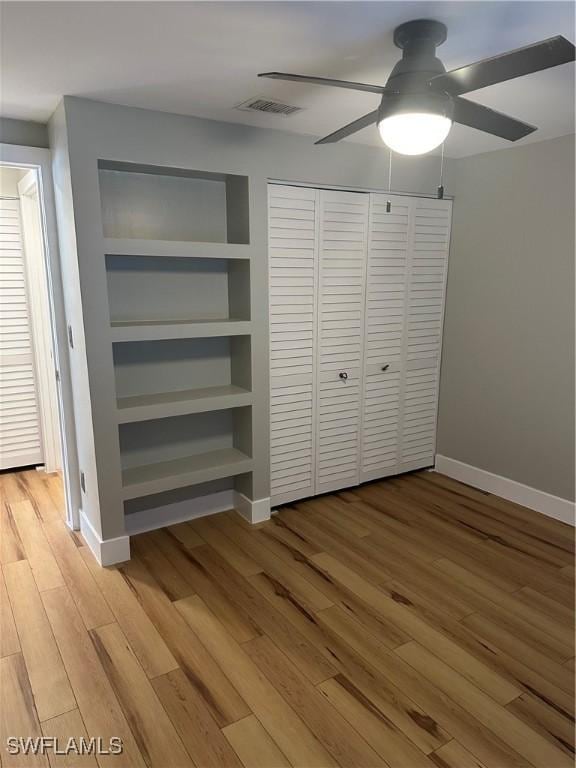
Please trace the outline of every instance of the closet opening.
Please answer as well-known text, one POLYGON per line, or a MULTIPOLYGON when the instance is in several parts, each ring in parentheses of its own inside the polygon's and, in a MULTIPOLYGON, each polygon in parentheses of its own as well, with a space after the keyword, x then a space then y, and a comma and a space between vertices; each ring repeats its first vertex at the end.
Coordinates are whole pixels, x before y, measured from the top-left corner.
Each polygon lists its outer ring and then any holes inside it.
MULTIPOLYGON (((60 275, 59 271, 48 150, 3 145, 0 163, 0 489, 5 484, 21 493, 21 500, 51 505, 54 516, 60 515, 72 528, 78 527, 72 510, 79 508, 74 502, 69 459, 73 449, 67 431, 73 434, 73 420, 65 419, 72 393, 63 391, 68 375, 68 366, 61 363, 65 347, 58 339, 58 310, 62 313, 60 325, 64 328, 60 275)), ((17 526, 18 511, 11 510, 17 526)))

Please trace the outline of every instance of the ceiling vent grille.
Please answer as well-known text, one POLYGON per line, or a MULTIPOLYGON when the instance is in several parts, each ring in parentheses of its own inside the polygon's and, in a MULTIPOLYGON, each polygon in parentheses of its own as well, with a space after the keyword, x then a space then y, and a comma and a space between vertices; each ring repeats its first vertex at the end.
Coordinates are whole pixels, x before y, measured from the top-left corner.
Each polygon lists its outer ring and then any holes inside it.
POLYGON ((235 108, 242 111, 254 111, 286 117, 302 111, 301 107, 286 104, 268 99, 257 97, 248 100, 236 106, 235 108))

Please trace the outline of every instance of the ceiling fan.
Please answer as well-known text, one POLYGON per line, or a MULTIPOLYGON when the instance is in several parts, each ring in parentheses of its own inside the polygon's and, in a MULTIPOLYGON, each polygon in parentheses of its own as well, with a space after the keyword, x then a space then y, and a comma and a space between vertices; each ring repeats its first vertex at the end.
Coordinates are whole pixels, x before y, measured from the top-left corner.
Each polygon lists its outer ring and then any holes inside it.
POLYGON ((384 143, 395 152, 414 155, 431 151, 445 140, 454 121, 511 141, 516 141, 534 132, 537 128, 460 96, 466 93, 575 60, 575 45, 560 35, 447 72, 443 64, 436 56, 436 48, 446 40, 447 28, 442 22, 424 19, 405 22, 394 30, 394 44, 404 52, 384 86, 366 84, 327 78, 274 72, 261 73, 259 77, 332 86, 374 93, 381 96, 380 107, 319 140, 316 144, 334 143, 349 136, 373 123, 377 124, 384 143))

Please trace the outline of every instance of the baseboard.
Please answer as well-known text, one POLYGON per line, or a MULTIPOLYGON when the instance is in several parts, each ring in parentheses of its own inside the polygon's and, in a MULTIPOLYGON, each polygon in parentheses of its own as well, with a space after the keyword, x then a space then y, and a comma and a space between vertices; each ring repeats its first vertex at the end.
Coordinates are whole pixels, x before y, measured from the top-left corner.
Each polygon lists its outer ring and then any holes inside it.
POLYGON ((230 490, 224 490, 190 499, 125 515, 125 525, 127 534, 133 535, 145 532, 229 510, 234 507, 234 492, 230 490))
POLYGON ((126 561, 130 559, 130 541, 127 535, 103 541, 80 509, 80 531, 86 543, 101 566, 107 566, 126 561))
POLYGON ((246 520, 252 524, 260 523, 270 519, 270 509, 271 507, 270 498, 265 498, 257 500, 251 500, 243 494, 234 490, 234 509, 246 520))
POLYGON ((459 481, 488 492, 536 511, 542 514, 573 526, 575 525, 575 503, 515 481, 478 468, 445 456, 437 455, 434 470, 459 481))
POLYGON ((80 531, 87 544, 100 564, 106 566, 125 561, 130 559, 130 536, 229 510, 236 509, 242 517, 253 525, 270 519, 270 498, 252 501, 243 494, 232 490, 225 490, 184 501, 131 513, 125 517, 127 535, 109 540, 102 540, 82 512, 80 512, 80 531))

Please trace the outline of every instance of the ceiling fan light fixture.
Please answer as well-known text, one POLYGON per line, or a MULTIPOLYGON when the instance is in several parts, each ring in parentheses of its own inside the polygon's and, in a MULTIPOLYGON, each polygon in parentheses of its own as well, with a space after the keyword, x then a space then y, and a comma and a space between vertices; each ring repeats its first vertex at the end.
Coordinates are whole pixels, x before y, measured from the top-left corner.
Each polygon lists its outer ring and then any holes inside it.
POLYGON ((425 92, 400 95, 394 94, 384 94, 379 112, 377 124, 383 142, 394 152, 406 155, 420 155, 430 152, 442 144, 448 135, 452 125, 453 107, 452 99, 446 95, 425 92))
POLYGON ((410 112, 392 115, 384 118, 378 124, 380 135, 384 143, 394 152, 406 155, 420 155, 430 152, 442 144, 448 135, 452 124, 451 119, 443 115, 421 112, 410 112))

